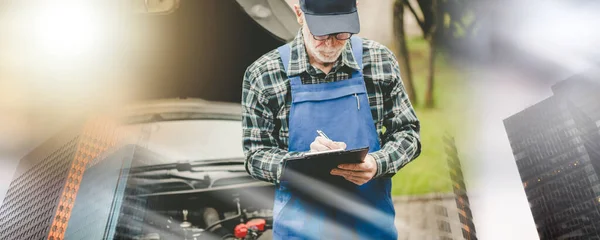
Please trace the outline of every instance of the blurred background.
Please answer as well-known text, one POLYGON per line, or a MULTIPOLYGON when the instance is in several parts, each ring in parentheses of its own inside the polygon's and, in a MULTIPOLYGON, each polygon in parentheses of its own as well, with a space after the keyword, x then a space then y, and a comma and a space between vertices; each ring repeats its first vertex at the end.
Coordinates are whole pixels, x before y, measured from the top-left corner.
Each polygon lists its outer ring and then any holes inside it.
MULTIPOLYGON (((239 103, 242 73, 250 62, 294 36, 298 27, 287 11, 276 16, 278 21, 264 20, 264 16, 277 15, 281 3, 291 7, 297 0, 265 1, 271 8, 266 10, 252 6, 260 1, 177 1, 54 1, 7 1, 1 3, 0 35, 8 37, 0 39, 0 67, 2 115, 1 126, 3 139, 0 143, 2 164, 0 194, 5 194, 19 160, 48 139, 91 115, 116 109, 123 105, 151 99, 192 98, 239 103), (240 5, 247 14, 239 14, 240 5)), ((400 232, 413 231, 412 236, 404 235, 409 239, 452 237, 474 239, 475 232, 460 163, 465 133, 473 130, 461 127, 467 119, 464 113, 471 95, 466 76, 447 50, 456 43, 442 40, 453 36, 473 35, 476 20, 474 10, 470 6, 459 12, 449 3, 430 1, 409 1, 379 0, 359 2, 362 31, 359 35, 380 42, 394 51, 401 65, 404 83, 421 122, 423 150, 419 159, 410 164, 394 177, 393 192, 399 209, 397 222, 400 232), (453 168, 456 178, 449 174, 453 168)))
MULTIPOLYGON (((5 168, 4 181, 10 181, 12 168, 17 160, 43 141, 76 119, 92 112, 100 112, 135 100, 168 97, 192 97, 199 96, 211 100, 238 101, 233 96, 239 93, 225 82, 214 81, 198 81, 184 74, 168 68, 192 69, 201 67, 205 76, 219 75, 220 79, 232 78, 226 82, 240 83, 239 76, 224 75, 228 71, 220 70, 233 67, 238 72, 246 67, 228 63, 212 64, 210 68, 203 68, 204 62, 189 62, 189 60, 201 61, 227 59, 227 56, 219 56, 212 50, 221 46, 228 49, 220 54, 229 54, 233 57, 247 57, 243 61, 249 62, 279 43, 265 34, 247 18, 230 16, 223 25, 244 24, 253 28, 247 30, 241 26, 229 29, 217 25, 224 17, 213 13, 214 23, 190 22, 186 25, 184 19, 166 15, 158 17, 142 13, 141 1, 130 1, 126 4, 88 3, 78 3, 74 1, 58 1, 51 3, 40 1, 3 1, 1 28, 2 33, 0 58, 1 90, 2 116, 2 157, 5 168), (236 36, 244 36, 244 44, 234 44, 228 32, 236 32, 236 36), (178 49, 171 45, 175 41, 193 46, 198 49, 178 49), (231 54, 236 51, 247 52, 249 46, 260 49, 248 54, 231 54), (188 57, 194 54, 205 56, 199 57, 188 57), (211 36, 201 38, 199 34, 211 36)), ((458 100, 449 93, 461 87, 463 80, 444 58, 438 58, 434 78, 440 79, 437 85, 428 90, 427 80, 430 68, 428 63, 429 45, 414 15, 406 7, 403 13, 406 42, 408 46, 412 76, 407 86, 413 86, 413 102, 423 123, 425 142, 434 141, 430 146, 440 145, 440 149, 425 148, 421 158, 443 159, 444 154, 440 138, 446 129, 447 120, 437 124, 435 118, 443 118, 442 111, 458 100), (426 96, 436 102, 428 107, 426 96)), ((394 28, 394 0, 360 3, 362 31, 360 35, 381 42, 398 53, 394 28)), ((184 1, 176 11, 201 11, 184 1)), ((395 189, 396 193, 411 192, 407 186, 395 189)), ((216 10, 237 5, 209 6, 216 10)), ((417 192, 428 192, 427 187, 415 187, 417 192)), ((434 191, 448 187, 432 186, 434 191)), ((287 0, 290 5, 296 1, 287 0)))
MULTIPOLYGON (((554 94, 550 86, 575 75, 586 73, 586 78, 597 82, 599 78, 589 73, 598 67, 600 35, 598 13, 600 6, 592 1, 551 1, 387 0, 359 1, 362 36, 382 43, 393 50, 401 66, 403 81, 420 120, 423 149, 421 156, 394 177, 393 191, 399 232, 410 232, 408 239, 540 239, 531 209, 533 205, 526 192, 503 121, 554 94)), ((192 98, 239 103, 242 73, 250 62, 294 36, 297 28, 288 8, 297 0, 266 1, 271 8, 254 7, 259 1, 194 1, 190 0, 110 1, 20 1, 2 0, 0 7, 0 112, 0 200, 4 198, 20 159, 54 135, 94 114, 119 109, 124 105, 153 99, 192 98)))
POLYGON ((599 5, 592 1, 479 1, 473 5, 477 15, 478 35, 463 42, 453 56, 457 60, 468 63, 466 72, 473 94, 472 103, 467 111, 475 130, 470 136, 469 150, 464 152, 467 159, 471 159, 471 191, 475 220, 484 223, 477 226, 480 238, 531 239, 588 239, 597 238, 600 231, 593 223, 599 217, 585 214, 597 212, 599 192, 594 188, 597 171, 580 172, 588 166, 572 162, 581 161, 598 166, 598 158, 593 156, 600 151, 585 141, 594 142, 598 131, 598 104, 598 60, 600 56, 596 46, 600 41, 600 32, 597 28, 599 5), (570 149, 576 149, 584 145, 588 153, 573 155, 570 149), (575 125, 565 124, 573 119, 587 119, 575 125), (574 179, 587 178, 591 180, 579 182, 571 180, 578 174, 574 179), (571 134, 574 127, 582 129, 575 135, 571 134))

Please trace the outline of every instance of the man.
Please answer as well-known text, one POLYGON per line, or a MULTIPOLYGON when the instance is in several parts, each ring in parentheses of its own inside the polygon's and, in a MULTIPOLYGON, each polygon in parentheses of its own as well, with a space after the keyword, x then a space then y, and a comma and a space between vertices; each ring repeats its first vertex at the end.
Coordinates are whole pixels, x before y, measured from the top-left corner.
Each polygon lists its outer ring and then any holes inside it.
MULTIPOLYGON (((354 36, 360 30, 356 0, 300 0, 294 9, 301 28, 292 42, 264 55, 248 67, 244 77, 242 98, 244 150, 246 157, 246 170, 254 178, 276 184, 273 233, 275 239, 329 239, 333 238, 386 239, 398 239, 394 223, 394 210, 390 195, 392 175, 420 154, 419 123, 401 81, 398 63, 390 50, 381 44, 354 36), (349 198, 356 197, 349 207, 336 206, 336 202, 315 202, 306 200, 280 182, 283 160, 309 151, 314 152, 335 149, 354 149, 369 145, 369 153, 361 164, 342 164, 330 172, 355 184, 348 197, 338 197, 340 204, 349 198), (333 141, 317 135, 316 130, 323 130, 333 141)), ((313 195, 328 195, 335 191, 324 190, 313 195)))

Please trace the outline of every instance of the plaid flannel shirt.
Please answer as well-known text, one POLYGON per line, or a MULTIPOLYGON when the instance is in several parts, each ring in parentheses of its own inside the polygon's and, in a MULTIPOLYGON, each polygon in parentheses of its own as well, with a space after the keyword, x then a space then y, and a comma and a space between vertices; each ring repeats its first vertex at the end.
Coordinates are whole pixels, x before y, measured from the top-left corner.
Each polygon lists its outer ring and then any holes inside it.
MULTIPOLYGON (((290 82, 287 76, 299 75, 303 84, 311 84, 341 81, 349 78, 352 71, 359 68, 353 56, 349 40, 339 59, 328 75, 309 64, 308 56, 305 49, 302 32, 300 30, 291 44, 291 59, 287 73, 276 49, 265 54, 248 67, 243 78, 242 105, 243 148, 246 157, 246 170, 253 178, 273 183, 278 183, 283 159, 302 154, 298 152, 288 152, 289 126, 289 115, 291 103, 291 95, 290 82)), ((382 147, 379 151, 370 153, 377 163, 377 172, 375 177, 391 177, 400 169, 419 155, 421 146, 419 134, 420 124, 403 86, 398 63, 393 53, 386 47, 374 41, 363 39, 363 73, 372 115, 382 147)))

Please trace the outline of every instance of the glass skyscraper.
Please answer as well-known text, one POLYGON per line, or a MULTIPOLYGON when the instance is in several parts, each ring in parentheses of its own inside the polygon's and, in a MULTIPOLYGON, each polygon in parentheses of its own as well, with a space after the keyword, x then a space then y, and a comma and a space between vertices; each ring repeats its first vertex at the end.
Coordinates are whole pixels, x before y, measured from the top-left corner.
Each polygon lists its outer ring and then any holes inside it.
POLYGON ((576 76, 552 86, 554 95, 504 120, 505 127, 539 235, 541 239, 600 239, 600 182, 598 176, 600 172, 600 85, 593 81, 599 79, 589 74, 576 76))

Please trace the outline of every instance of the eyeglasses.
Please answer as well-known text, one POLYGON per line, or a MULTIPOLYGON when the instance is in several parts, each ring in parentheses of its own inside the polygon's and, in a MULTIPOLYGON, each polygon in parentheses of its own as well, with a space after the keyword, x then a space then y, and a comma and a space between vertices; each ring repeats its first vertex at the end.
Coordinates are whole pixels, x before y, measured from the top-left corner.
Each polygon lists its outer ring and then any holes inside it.
POLYGON ((315 40, 322 41, 328 40, 333 34, 337 40, 348 40, 353 34, 351 33, 343 32, 341 33, 337 33, 326 35, 321 35, 319 36, 313 35, 313 37, 315 40))

